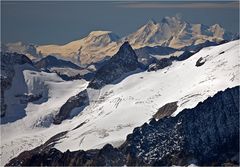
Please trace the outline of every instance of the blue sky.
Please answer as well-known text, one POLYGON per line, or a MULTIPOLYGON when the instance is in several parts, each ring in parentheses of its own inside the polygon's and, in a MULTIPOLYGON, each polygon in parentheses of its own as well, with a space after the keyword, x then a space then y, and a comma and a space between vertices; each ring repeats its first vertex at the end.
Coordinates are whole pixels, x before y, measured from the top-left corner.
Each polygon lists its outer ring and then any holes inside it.
POLYGON ((84 37, 90 32, 96 30, 107 30, 112 31, 120 36, 124 36, 137 30, 142 25, 146 23, 149 19, 153 19, 158 22, 165 16, 173 16, 177 14, 181 14, 183 19, 192 23, 201 23, 207 25, 211 25, 217 23, 221 25, 227 30, 233 32, 238 32, 239 28, 239 6, 238 1, 233 2, 227 1, 224 2, 214 1, 209 2, 205 1, 200 2, 194 1, 172 1, 168 2, 160 1, 149 2, 135 1, 127 2, 107 1, 103 2, 95 1, 86 2, 82 1, 70 1, 72 2, 63 1, 1 1, 1 40, 3 43, 20 41, 37 44, 63 44, 84 37))

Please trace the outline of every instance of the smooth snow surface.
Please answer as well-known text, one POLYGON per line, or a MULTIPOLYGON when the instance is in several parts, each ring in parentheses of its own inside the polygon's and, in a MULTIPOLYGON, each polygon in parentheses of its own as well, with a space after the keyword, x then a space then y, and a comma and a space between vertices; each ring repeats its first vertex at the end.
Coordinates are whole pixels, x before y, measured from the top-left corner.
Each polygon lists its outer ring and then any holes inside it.
MULTIPOLYGON (((83 81, 72 81, 66 82, 60 81, 53 76, 50 77, 47 73, 38 73, 34 76, 30 70, 24 71, 25 80, 28 86, 28 90, 35 90, 31 80, 34 78, 44 78, 42 82, 48 86, 48 100, 40 104, 29 103, 25 109, 27 114, 24 118, 12 123, 1 125, 2 134, 1 153, 1 165, 3 165, 10 159, 17 155, 24 150, 31 149, 41 144, 54 135, 60 132, 67 131, 69 132, 54 146, 62 151, 72 150, 100 148, 108 142, 118 147, 126 138, 127 134, 131 133, 134 128, 141 125, 149 120, 156 113, 158 109, 167 103, 171 102, 178 101, 178 109, 174 112, 172 116, 176 115, 184 109, 195 107, 198 103, 215 94, 219 91, 239 85, 239 39, 222 45, 205 48, 188 59, 180 62, 175 62, 170 66, 158 71, 140 73, 131 75, 119 83, 114 85, 108 85, 99 90, 88 89, 90 101, 90 105, 84 109, 81 113, 70 120, 65 120, 59 125, 48 125, 48 118, 57 111, 64 102, 71 96, 76 94, 85 88, 87 83, 83 81), (196 67, 195 64, 201 57, 206 61, 202 66, 196 67), (84 122, 83 126, 75 128, 84 122), (41 74, 45 77, 39 77, 41 74)), ((78 110, 76 107, 74 113, 78 110)))

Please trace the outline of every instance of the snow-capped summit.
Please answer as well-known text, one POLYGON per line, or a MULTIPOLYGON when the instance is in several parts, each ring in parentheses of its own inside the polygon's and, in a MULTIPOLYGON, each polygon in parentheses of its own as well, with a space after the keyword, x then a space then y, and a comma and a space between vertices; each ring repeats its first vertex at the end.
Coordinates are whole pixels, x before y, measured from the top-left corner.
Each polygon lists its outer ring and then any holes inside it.
POLYGON ((64 45, 45 45, 37 47, 38 52, 41 52, 41 54, 46 55, 55 55, 63 57, 74 61, 75 62, 85 64, 90 64, 90 63, 98 61, 104 58, 105 56, 114 54, 116 50, 115 48, 111 48, 115 45, 119 38, 118 36, 110 31, 93 31, 88 35, 84 38, 79 40, 73 41, 64 45))
POLYGON ((207 40, 217 42, 215 41, 220 41, 224 39, 231 40, 232 38, 232 34, 224 30, 220 25, 216 24, 212 26, 207 26, 200 24, 191 24, 177 16, 173 17, 165 17, 158 23, 151 21, 141 27, 135 32, 126 37, 126 38, 134 48, 138 48, 146 46, 154 46, 158 45, 171 47, 174 48, 181 48, 185 46, 193 45, 205 42, 207 40))
POLYGON ((116 34, 115 34, 110 31, 92 31, 85 39, 84 37, 84 42, 88 43, 89 45, 93 45, 97 47, 101 46, 105 46, 112 42, 114 42, 120 39, 119 38, 116 34))
POLYGON ((99 37, 100 36, 104 36, 109 38, 113 41, 117 41, 119 39, 118 35, 115 34, 111 31, 93 31, 91 32, 90 32, 89 36, 99 37))

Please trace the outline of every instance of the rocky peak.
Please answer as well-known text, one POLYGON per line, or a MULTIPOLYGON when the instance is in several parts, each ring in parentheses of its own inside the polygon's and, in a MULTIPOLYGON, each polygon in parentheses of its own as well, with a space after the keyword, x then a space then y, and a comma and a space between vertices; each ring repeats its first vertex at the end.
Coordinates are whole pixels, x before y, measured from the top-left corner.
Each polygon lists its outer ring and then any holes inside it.
POLYGON ((125 75, 130 72, 132 72, 136 70, 141 66, 139 62, 138 63, 138 58, 136 54, 129 43, 128 42, 124 42, 117 53, 112 57, 97 71, 94 79, 89 83, 89 87, 93 88, 98 89, 102 87, 107 84, 109 84, 118 79, 121 79, 125 75))
POLYGON ((118 57, 122 56, 121 57, 129 58, 133 58, 137 59, 137 57, 135 53, 135 52, 131 46, 128 41, 125 41, 119 49, 119 51, 113 56, 118 57))

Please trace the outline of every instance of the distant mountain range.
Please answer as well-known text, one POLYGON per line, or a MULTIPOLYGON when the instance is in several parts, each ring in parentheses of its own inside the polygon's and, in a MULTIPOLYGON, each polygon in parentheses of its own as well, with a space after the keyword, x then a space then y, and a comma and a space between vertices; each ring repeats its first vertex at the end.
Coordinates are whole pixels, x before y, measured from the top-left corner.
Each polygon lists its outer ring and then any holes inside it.
POLYGON ((125 37, 120 38, 119 36, 110 31, 93 31, 87 36, 81 39, 68 43, 64 45, 33 45, 25 44, 21 42, 16 43, 4 44, 1 47, 3 51, 16 52, 20 53, 25 54, 32 59, 41 58, 39 57, 50 55, 58 56, 63 58, 68 59, 80 64, 89 64, 97 62, 103 59, 107 56, 113 56, 124 42, 128 41, 134 49, 138 49, 147 46, 158 46, 169 47, 173 48, 178 49, 188 46, 188 47, 198 45, 207 41, 214 42, 219 42, 223 40, 227 40, 228 41, 233 39, 238 38, 238 35, 227 31, 219 25, 215 24, 211 26, 207 26, 202 24, 193 24, 183 20, 178 17, 165 17, 158 23, 155 21, 151 20, 141 27, 135 32, 125 37))

